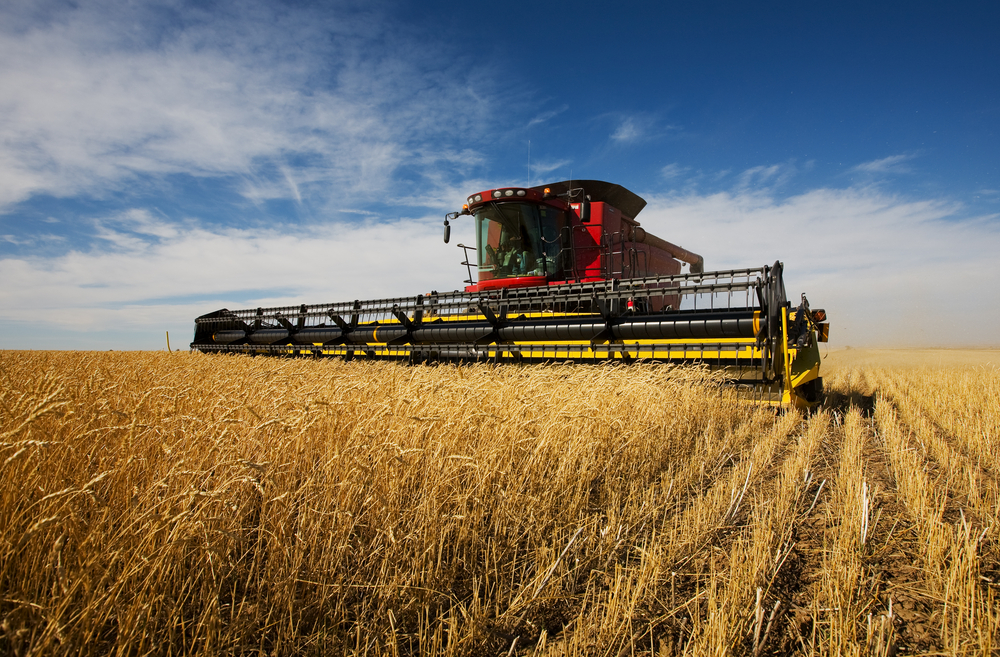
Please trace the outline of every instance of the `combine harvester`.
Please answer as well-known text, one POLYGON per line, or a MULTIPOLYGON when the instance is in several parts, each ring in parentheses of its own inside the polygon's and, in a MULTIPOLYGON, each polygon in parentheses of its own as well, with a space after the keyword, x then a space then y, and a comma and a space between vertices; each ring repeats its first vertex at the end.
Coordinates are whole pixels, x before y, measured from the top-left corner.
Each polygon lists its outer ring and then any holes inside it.
POLYGON ((755 398, 775 404, 810 408, 823 400, 818 342, 827 340, 829 327, 824 310, 811 310, 804 294, 796 309, 786 300, 781 262, 758 268, 705 272, 702 257, 643 231, 635 218, 647 203, 641 198, 617 184, 583 179, 529 188, 512 187, 492 189, 471 195, 462 210, 445 216, 444 242, 450 241, 450 221, 469 214, 475 223, 476 248, 461 244, 469 277, 464 290, 411 297, 232 311, 224 309, 196 318, 192 348, 209 353, 332 356, 424 362, 637 362, 697 363, 721 371, 729 382, 750 387, 755 398))

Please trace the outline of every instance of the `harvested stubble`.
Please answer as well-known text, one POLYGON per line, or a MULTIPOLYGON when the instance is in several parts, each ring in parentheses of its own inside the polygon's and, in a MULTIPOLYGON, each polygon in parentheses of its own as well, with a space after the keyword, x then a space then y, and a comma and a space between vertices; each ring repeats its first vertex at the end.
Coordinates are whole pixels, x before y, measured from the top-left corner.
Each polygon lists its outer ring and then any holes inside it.
POLYGON ((899 368, 845 362, 832 378, 834 408, 807 419, 742 403, 699 370, 661 367, 412 367, 383 363, 210 357, 192 354, 0 352, 0 615, 0 653, 19 654, 602 654, 888 653, 894 649, 988 652, 996 644, 996 459, 997 416, 974 399, 961 399, 977 429, 964 429, 962 412, 922 393, 899 368), (934 479, 901 476, 948 450, 962 458, 939 493, 934 479), (890 551, 907 550, 929 583, 888 572, 890 551), (891 465, 879 486, 870 459, 884 452, 891 465), (903 614, 890 612, 889 597, 919 602, 903 614), (861 401, 880 393, 875 420, 861 401), (904 447, 916 439, 932 446, 919 454, 904 447), (912 406, 906 416, 888 404, 912 406), (886 504, 899 497, 899 515, 886 504))

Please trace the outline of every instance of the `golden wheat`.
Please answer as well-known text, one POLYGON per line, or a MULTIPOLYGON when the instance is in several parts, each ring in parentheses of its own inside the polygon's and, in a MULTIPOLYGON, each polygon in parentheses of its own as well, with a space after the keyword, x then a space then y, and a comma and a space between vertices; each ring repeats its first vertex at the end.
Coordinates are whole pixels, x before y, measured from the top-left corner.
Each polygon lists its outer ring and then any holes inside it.
POLYGON ((994 355, 932 356, 850 351, 828 357, 829 409, 807 417, 748 404, 701 370, 653 366, 411 367, 398 364, 147 353, 0 352, 0 651, 9 654, 618 654, 890 654, 896 650, 987 654, 998 645, 998 414, 1000 383, 994 355))

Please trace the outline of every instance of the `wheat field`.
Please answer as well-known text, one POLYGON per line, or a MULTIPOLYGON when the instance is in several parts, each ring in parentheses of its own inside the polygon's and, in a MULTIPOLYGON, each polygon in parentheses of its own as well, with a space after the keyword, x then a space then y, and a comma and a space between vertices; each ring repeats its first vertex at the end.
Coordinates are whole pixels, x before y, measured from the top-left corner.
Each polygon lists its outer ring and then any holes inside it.
POLYGON ((0 653, 14 655, 774 655, 996 654, 1000 649, 1000 445, 1000 351, 832 351, 823 362, 829 404, 810 416, 747 404, 701 370, 655 366, 431 366, 173 353, 0 352, 0 653))

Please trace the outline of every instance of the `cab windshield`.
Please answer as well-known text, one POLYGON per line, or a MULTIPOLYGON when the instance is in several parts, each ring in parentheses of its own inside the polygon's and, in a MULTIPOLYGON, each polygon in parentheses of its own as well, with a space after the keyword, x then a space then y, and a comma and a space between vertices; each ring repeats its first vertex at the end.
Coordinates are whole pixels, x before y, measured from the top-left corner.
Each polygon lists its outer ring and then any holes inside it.
POLYGON ((544 276, 561 278, 563 273, 563 229, 566 224, 565 213, 549 206, 516 202, 492 202, 475 210, 479 281, 528 276, 544 276))

